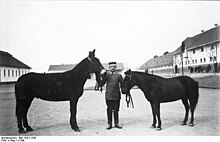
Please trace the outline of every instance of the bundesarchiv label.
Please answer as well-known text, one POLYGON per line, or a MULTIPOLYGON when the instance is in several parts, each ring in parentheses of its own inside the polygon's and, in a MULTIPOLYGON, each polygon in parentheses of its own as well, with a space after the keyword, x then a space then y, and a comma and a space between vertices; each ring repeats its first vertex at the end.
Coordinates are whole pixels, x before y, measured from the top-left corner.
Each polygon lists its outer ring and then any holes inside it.
POLYGON ((34 136, 1 136, 1 142, 25 142, 26 140, 30 141, 28 140, 34 140, 37 138, 34 136))

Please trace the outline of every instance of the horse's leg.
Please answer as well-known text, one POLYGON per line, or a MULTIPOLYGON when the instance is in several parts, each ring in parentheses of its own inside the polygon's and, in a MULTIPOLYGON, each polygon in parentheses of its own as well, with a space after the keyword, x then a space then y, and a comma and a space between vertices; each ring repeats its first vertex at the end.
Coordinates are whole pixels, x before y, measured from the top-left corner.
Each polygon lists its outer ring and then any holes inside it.
POLYGON ((186 113, 185 112, 185 117, 182 123, 180 124, 182 125, 186 125, 187 119, 188 121, 189 108, 189 104, 187 99, 182 99, 182 102, 184 105, 186 113))
POLYGON ((80 131, 78 126, 77 123, 76 119, 77 107, 78 98, 71 98, 70 101, 70 110, 71 114, 70 119, 70 123, 71 127, 74 131, 79 132, 80 131))
POLYGON ((153 103, 154 109, 154 113, 156 114, 158 121, 158 125, 156 129, 157 131, 161 130, 161 126, 162 124, 160 116, 160 103, 159 102, 155 102, 153 103))
POLYGON ((23 111, 22 113, 23 109, 23 103, 22 105, 23 101, 24 100, 18 99, 16 97, 16 112, 17 122, 17 126, 19 130, 18 132, 21 133, 19 134, 25 133, 24 129, 22 125, 22 117, 23 111))
POLYGON ((153 106, 152 102, 150 102, 152 111, 153 119, 153 123, 151 127, 152 128, 156 128, 156 122, 157 124, 156 116, 154 112, 153 106))
POLYGON ((24 106, 23 117, 23 124, 26 129, 27 132, 32 131, 34 130, 30 127, 32 126, 29 126, 28 122, 27 117, 28 110, 33 100, 33 98, 29 98, 31 99, 27 99, 24 106))
POLYGON ((190 107, 191 115, 191 119, 189 125, 190 126, 194 126, 194 122, 193 124, 194 120, 194 112, 196 105, 194 105, 192 100, 190 98, 189 102, 190 100, 190 107))

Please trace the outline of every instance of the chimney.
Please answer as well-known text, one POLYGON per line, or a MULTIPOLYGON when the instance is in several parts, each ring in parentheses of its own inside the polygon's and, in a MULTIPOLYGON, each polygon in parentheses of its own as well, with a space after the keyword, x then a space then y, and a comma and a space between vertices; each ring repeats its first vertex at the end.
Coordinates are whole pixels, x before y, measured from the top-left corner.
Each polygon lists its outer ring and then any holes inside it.
POLYGON ((158 56, 159 55, 155 55, 154 58, 157 58, 158 56))
POLYGON ((202 30, 200 31, 203 33, 206 31, 202 30))
POLYGON ((214 24, 215 27, 219 26, 217 25, 219 24, 214 24))
POLYGON ((163 53, 165 54, 164 55, 168 54, 170 52, 167 51, 163 53))

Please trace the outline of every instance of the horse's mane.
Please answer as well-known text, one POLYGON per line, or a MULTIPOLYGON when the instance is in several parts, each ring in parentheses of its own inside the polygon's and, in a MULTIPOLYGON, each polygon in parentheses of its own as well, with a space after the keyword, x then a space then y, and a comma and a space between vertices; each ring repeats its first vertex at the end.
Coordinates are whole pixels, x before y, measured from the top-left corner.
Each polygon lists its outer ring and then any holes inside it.
POLYGON ((132 71, 132 73, 143 75, 147 77, 147 76, 159 78, 164 79, 163 77, 151 74, 150 74, 143 72, 136 71, 132 71))
POLYGON ((76 74, 80 73, 81 74, 83 69, 85 69, 85 67, 86 67, 84 63, 87 59, 86 57, 85 59, 84 59, 79 63, 72 69, 65 72, 66 73, 72 72, 72 73, 76 74))

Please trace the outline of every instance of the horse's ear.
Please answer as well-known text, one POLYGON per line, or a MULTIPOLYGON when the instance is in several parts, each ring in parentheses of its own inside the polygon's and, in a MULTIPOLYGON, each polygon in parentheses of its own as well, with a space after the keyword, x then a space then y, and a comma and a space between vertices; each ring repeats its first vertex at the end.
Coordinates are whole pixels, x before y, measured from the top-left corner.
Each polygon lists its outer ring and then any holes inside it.
POLYGON ((92 52, 94 55, 95 57, 95 53, 96 49, 95 48, 92 52))
POLYGON ((132 72, 130 68, 127 72, 128 74, 132 74, 130 73, 132 72))
POLYGON ((95 49, 91 52, 90 50, 89 55, 90 59, 91 58, 95 57, 95 49))
POLYGON ((130 69, 125 72, 123 73, 126 75, 127 75, 131 74, 131 70, 130 69))

